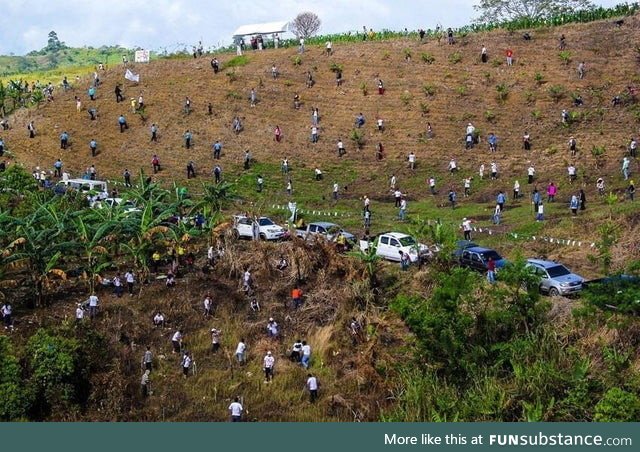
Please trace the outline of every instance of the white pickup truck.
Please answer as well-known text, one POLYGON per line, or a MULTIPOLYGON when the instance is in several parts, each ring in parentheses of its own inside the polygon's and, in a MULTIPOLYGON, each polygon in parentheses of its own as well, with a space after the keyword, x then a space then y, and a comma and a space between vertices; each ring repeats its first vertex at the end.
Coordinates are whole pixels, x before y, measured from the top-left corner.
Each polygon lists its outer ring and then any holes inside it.
POLYGON ((383 233, 369 240, 360 240, 359 244, 362 251, 367 251, 370 246, 374 246, 376 250, 377 255, 385 259, 398 262, 400 261, 400 251, 408 254, 412 263, 429 260, 433 256, 433 252, 428 246, 419 243, 410 235, 398 232, 383 233))
POLYGON ((286 238, 288 235, 288 231, 274 222, 268 217, 260 217, 256 219, 253 219, 244 215, 234 215, 234 229, 237 237, 247 238, 251 239, 258 238, 262 240, 278 240, 286 238))

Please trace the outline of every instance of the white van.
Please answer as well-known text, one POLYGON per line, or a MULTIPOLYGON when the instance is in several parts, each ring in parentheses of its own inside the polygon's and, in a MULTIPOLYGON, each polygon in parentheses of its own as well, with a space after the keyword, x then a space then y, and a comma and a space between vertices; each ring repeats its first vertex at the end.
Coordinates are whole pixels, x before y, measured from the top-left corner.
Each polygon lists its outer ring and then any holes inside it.
POLYGON ((83 192, 93 191, 101 193, 108 193, 107 182, 103 181, 86 179, 63 179, 57 183, 57 187, 63 187, 66 189, 71 188, 83 192))

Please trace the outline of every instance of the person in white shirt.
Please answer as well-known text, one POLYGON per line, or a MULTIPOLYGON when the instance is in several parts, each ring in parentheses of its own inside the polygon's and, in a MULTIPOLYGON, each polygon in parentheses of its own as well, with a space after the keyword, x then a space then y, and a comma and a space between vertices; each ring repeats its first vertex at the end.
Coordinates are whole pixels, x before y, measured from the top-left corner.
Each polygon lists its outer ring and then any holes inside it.
POLYGON ((182 344, 182 340, 183 336, 181 330, 177 330, 172 337, 172 341, 173 349, 172 353, 180 353, 182 344))
POLYGON ((431 194, 434 195, 436 194, 436 181, 434 177, 432 176, 431 176, 428 181, 431 194))
POLYGON ((299 53, 304 53, 305 49, 304 43, 305 43, 304 37, 303 39, 302 36, 299 40, 299 53))
POLYGON ((465 178, 463 184, 464 182, 464 197, 468 197, 470 196, 470 192, 471 178, 465 178))
POLYGON ((122 280, 120 276, 120 273, 117 273, 114 277, 112 281, 112 283, 114 287, 114 292, 119 299, 122 295, 123 291, 123 287, 122 280))
POLYGON ((475 133, 475 127, 471 124, 473 123, 468 123, 468 125, 466 129, 466 135, 473 135, 474 131, 475 133))
POLYGON ((338 198, 338 196, 339 186, 337 182, 334 182, 333 186, 333 190, 332 195, 334 200, 337 200, 338 198))
POLYGON ((390 188, 393 190, 395 190, 397 182, 397 179, 395 175, 392 175, 390 181, 390 188))
POLYGON ((78 304, 76 309, 75 316, 76 322, 80 322, 83 320, 84 316, 84 309, 82 308, 82 304, 78 304))
POLYGON ((219 350, 220 346, 220 339, 221 331, 215 328, 211 328, 211 335, 212 347, 211 349, 213 353, 215 353, 219 350))
POLYGON ((464 235, 464 240, 471 240, 471 235, 470 235, 472 228, 471 224, 472 222, 473 221, 466 218, 463 218, 462 227, 464 235))
POLYGON ((246 345, 244 339, 242 338, 238 344, 236 350, 235 355, 237 360, 240 365, 243 365, 246 361, 246 345))
POLYGON ((149 378, 150 372, 150 370, 146 369, 141 379, 141 393, 143 398, 146 398, 149 394, 150 376, 149 378))
POLYGON ((498 175, 498 167, 497 163, 493 162, 491 162, 491 179, 493 180, 497 179, 498 175))
POLYGON ((574 165, 572 164, 570 164, 567 169, 569 178, 569 182, 572 183, 576 180, 577 176, 576 175, 576 169, 574 165))
POLYGON ((157 312, 153 319, 153 322, 156 327, 164 327, 165 318, 163 314, 161 312, 157 312))
POLYGON ((89 298, 89 315, 92 320, 95 316, 96 316, 99 302, 99 300, 95 293, 92 293, 89 298))
POLYGON ((230 411, 231 417, 231 421, 234 422, 240 422, 243 411, 243 407, 240 403, 239 401, 239 397, 235 397, 233 402, 229 405, 228 410, 230 411))
POLYGON ((300 362, 300 361, 302 354, 302 342, 298 338, 294 344, 293 343, 292 350, 290 356, 290 360, 294 362, 300 362))
POLYGON ((183 356, 182 360, 183 378, 187 378, 190 369, 193 361, 188 351, 186 351, 183 356))
POLYGON ((10 303, 6 302, 2 307, 0 310, 1 311, 4 323, 5 329, 13 329, 12 314, 12 307, 10 303))
POLYGON ((263 361, 263 365, 265 376, 265 382, 268 382, 272 381, 273 377, 273 373, 274 369, 275 359, 272 355, 271 351, 268 351, 263 361))
POLYGON ((317 143, 318 141, 318 130, 316 126, 314 124, 311 129, 311 142, 313 143, 317 143))
POLYGON ((396 189, 394 192, 394 195, 395 207, 400 207, 402 198, 402 193, 400 190, 396 189))
POLYGON ((250 271, 247 267, 243 275, 243 291, 248 292, 250 291, 252 283, 252 280, 250 271))
POLYGON ((414 152, 410 152, 410 153, 408 156, 409 168, 413 170, 415 169, 416 157, 416 156, 414 152))
POLYGON ((515 200, 519 198, 520 185, 518 180, 517 179, 514 183, 513 190, 513 199, 515 200))
POLYGON ((528 177, 528 184, 532 184, 534 179, 535 172, 535 168, 532 166, 534 165, 530 165, 527 171, 528 177))
POLYGON ((133 293, 134 287, 135 278, 132 270, 127 271, 124 276, 127 283, 128 291, 130 296, 133 297, 133 293))
POLYGON ((311 351, 311 347, 305 342, 307 341, 303 341, 302 344, 302 355, 301 362, 302 366, 306 369, 308 369, 310 364, 311 351))
POLYGON ((338 140, 337 146, 338 156, 340 157, 346 153, 346 149, 345 149, 342 139, 338 140))
POLYGON ((364 197, 364 198, 363 202, 365 210, 368 210, 370 206, 370 200, 366 194, 364 197))
POLYGON ((306 387, 309 391, 310 397, 310 403, 314 403, 318 396, 318 386, 319 386, 317 378, 311 373, 310 372, 307 376, 306 387))
POLYGON ((455 173, 457 170, 457 164, 455 160, 455 159, 452 158, 449 163, 448 168, 451 174, 455 173))
POLYGON ((204 316, 207 317, 211 315, 212 303, 211 295, 207 294, 203 302, 204 308, 204 316))
POLYGON ((481 164, 479 168, 479 176, 482 181, 483 178, 485 169, 485 165, 483 164, 481 164))
POLYGON ((327 41, 326 44, 326 50, 327 56, 330 56, 332 53, 332 43, 331 41, 327 41))
POLYGON ((377 121, 377 125, 378 131, 382 132, 384 129, 384 120, 382 118, 378 118, 377 121))
POLYGON ((268 336, 272 338, 276 338, 278 335, 278 325, 273 318, 269 318, 269 320, 266 328, 267 330, 268 336))

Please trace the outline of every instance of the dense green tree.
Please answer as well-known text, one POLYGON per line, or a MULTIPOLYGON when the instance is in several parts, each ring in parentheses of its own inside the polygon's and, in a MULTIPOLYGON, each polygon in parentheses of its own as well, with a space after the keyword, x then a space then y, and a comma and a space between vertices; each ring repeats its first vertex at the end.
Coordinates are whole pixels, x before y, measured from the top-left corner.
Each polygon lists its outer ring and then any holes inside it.
POLYGON ((588 0, 480 0, 479 4, 473 7, 482 14, 477 21, 484 23, 493 23, 503 21, 519 19, 540 19, 564 13, 573 12, 577 10, 593 8, 593 4, 588 0))

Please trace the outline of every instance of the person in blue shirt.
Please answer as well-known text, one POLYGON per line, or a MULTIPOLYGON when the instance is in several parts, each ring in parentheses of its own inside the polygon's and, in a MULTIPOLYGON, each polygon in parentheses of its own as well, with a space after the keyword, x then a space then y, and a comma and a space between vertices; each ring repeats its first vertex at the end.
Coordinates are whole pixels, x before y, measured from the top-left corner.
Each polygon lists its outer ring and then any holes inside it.
POLYGON ((54 176, 57 177, 62 177, 62 173, 61 170, 63 166, 61 159, 57 159, 55 163, 54 164, 54 176))
POLYGON ((192 135, 190 131, 188 130, 186 130, 183 136, 183 137, 185 141, 185 147, 188 149, 190 149, 191 145, 192 135))
POLYGON ((124 115, 121 114, 118 119, 118 121, 120 128, 120 132, 123 133, 127 128, 128 130, 128 125, 124 115))
POLYGON ((355 124, 357 128, 361 128, 365 123, 365 118, 363 114, 361 113, 359 113, 356 118, 355 124))
POLYGON ((213 149, 214 159, 220 159, 221 149, 222 149, 222 145, 217 139, 216 142, 212 145, 213 149))
POLYGON ((534 205, 534 212, 536 212, 538 211, 538 207, 541 202, 541 196, 537 188, 534 188, 534 190, 532 196, 532 202, 534 205))
POLYGON ((93 86, 89 88, 88 93, 89 96, 92 101, 95 100, 96 90, 93 86))
POLYGON ((89 144, 91 152, 92 157, 94 157, 96 156, 97 146, 97 141, 94 139, 92 139, 89 144))
POLYGON ((67 132, 65 130, 60 136, 61 149, 66 150, 69 144, 69 136, 67 132))
POLYGON ((575 217, 577 215, 577 211, 579 206, 579 202, 577 197, 578 196, 572 195, 569 206, 572 213, 575 217))
POLYGON ((494 133, 490 133, 487 138, 487 139, 489 146, 489 151, 492 152, 496 152, 497 150, 498 139, 496 135, 494 133))
POLYGON ((158 127, 154 122, 151 126, 151 140, 152 142, 156 141, 157 143, 157 137, 158 127))
POLYGON ((449 201, 452 208, 453 209, 455 209, 456 204, 457 196, 456 192, 452 189, 449 190, 448 197, 449 201))
POLYGON ((502 192, 501 190, 497 196, 496 201, 499 207, 501 212, 504 210, 504 205, 506 202, 506 196, 503 191, 502 192))

